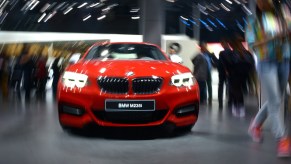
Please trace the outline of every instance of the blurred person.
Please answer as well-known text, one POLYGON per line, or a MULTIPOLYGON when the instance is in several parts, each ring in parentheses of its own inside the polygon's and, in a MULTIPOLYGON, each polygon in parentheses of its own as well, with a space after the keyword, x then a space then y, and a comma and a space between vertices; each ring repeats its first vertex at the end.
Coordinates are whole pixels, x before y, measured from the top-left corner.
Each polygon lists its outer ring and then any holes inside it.
POLYGON ((207 46, 205 42, 203 42, 200 44, 201 52, 202 53, 204 58, 206 59, 207 63, 207 80, 206 80, 208 95, 207 94, 208 98, 208 104, 211 105, 212 105, 212 76, 211 74, 212 66, 216 67, 217 65, 218 60, 213 53, 210 53, 207 48, 207 46))
POLYGON ((7 100, 8 98, 8 90, 9 86, 8 88, 9 74, 9 58, 2 50, 2 53, 0 55, 0 84, 2 92, 2 96, 3 100, 7 100))
MULTIPOLYGON (((280 110, 282 109, 284 93, 286 86, 289 72, 290 48, 287 36, 291 35, 290 34, 290 19, 285 19, 287 18, 281 15, 290 15, 290 13, 279 13, 280 10, 275 10, 272 0, 257 0, 257 18, 254 20, 250 19, 248 29, 247 41, 249 45, 258 57, 258 69, 261 85, 262 92, 266 94, 266 100, 251 123, 248 131, 254 142, 262 142, 262 126, 268 116, 271 120, 272 125, 271 129, 278 143, 277 152, 278 157, 291 157, 290 146, 290 139, 287 133, 280 110)), ((286 10, 283 12, 290 12, 286 10)))
POLYGON ((172 61, 177 63, 181 63, 179 64, 183 63, 183 61, 179 54, 178 53, 178 52, 180 49, 179 45, 175 44, 172 45, 168 48, 170 48, 169 51, 169 56, 171 60, 172 61))
POLYGON ((21 100, 21 86, 23 73, 22 66, 20 63, 20 61, 22 57, 25 53, 21 53, 23 54, 20 54, 20 56, 16 57, 13 62, 12 67, 10 82, 12 87, 13 87, 14 92, 16 92, 17 96, 18 99, 21 100))
POLYGON ((201 52, 192 59, 192 62, 194 66, 194 75, 197 81, 199 86, 200 96, 200 104, 204 105, 206 102, 207 98, 206 81, 208 77, 208 64, 203 54, 201 52))
POLYGON ((31 97, 31 92, 33 85, 33 80, 34 76, 33 72, 35 67, 35 63, 34 62, 31 54, 29 54, 28 47, 24 47, 24 51, 22 56, 20 60, 20 63, 22 67, 23 71, 23 84, 25 92, 25 101, 28 102, 30 101, 31 97))
POLYGON ((232 112, 234 116, 243 117, 245 117, 244 95, 244 90, 248 80, 251 74, 251 72, 255 70, 254 61, 250 52, 246 50, 242 44, 242 40, 236 36, 235 35, 235 39, 230 42, 230 44, 233 50, 231 55, 230 58, 231 59, 229 65, 228 73, 229 85, 229 97, 231 97, 231 106, 232 112))
MULTIPOLYGON (((230 58, 232 54, 232 50, 230 48, 226 39, 223 39, 220 44, 223 48, 223 49, 219 54, 218 64, 217 67, 219 75, 219 81, 218 92, 219 108, 222 109, 223 107, 223 99, 224 85, 226 85, 226 92, 228 92, 229 91, 227 79, 229 66, 229 58, 230 58)), ((231 97, 228 97, 228 101, 230 102, 231 97)))
POLYGON ((61 73, 61 64, 59 63, 61 58, 59 57, 57 57, 53 62, 51 68, 53 71, 53 80, 52 85, 53 95, 55 98, 57 91, 57 87, 58 83, 61 73))
POLYGON ((35 74, 37 82, 37 85, 36 96, 41 99, 45 97, 46 91, 45 93, 46 87, 46 85, 48 77, 48 70, 46 66, 47 61, 47 57, 45 56, 40 56, 40 57, 37 62, 36 66, 36 70, 35 74))

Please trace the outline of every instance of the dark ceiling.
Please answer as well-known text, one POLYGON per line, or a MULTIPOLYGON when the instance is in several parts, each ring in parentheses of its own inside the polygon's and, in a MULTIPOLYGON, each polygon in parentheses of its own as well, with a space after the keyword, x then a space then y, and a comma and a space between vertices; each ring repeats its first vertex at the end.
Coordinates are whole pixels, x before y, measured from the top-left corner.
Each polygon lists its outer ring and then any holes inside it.
MULTIPOLYGON (((130 12, 131 10, 140 8, 139 4, 139 0, 8 0, 0 0, 0 27, 2 31, 35 31, 58 32, 71 32, 94 33, 106 33, 129 34, 139 34, 139 23, 141 19, 132 19, 132 17, 140 14, 137 12, 130 12), (98 20, 102 15, 106 15, 106 19, 98 20), (85 6, 80 6, 85 3, 85 6)), ((228 36, 237 33, 243 36, 243 30, 246 23, 246 16, 248 12, 248 0, 162 0, 165 13, 165 34, 177 34, 184 32, 191 37, 194 37, 193 27, 200 27, 201 35, 200 40, 213 42, 217 41, 224 36, 228 36), (197 14, 202 16, 198 19, 197 14), (167 2, 169 1, 176 1, 174 2, 167 2)))

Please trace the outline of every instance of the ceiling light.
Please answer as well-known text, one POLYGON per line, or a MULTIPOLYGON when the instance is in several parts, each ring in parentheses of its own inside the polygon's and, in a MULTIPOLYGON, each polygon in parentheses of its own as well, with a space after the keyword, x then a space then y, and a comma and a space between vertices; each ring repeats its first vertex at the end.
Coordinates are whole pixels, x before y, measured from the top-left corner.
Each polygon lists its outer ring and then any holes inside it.
POLYGON ((215 5, 212 3, 211 2, 211 6, 213 6, 216 10, 220 10, 220 8, 215 5))
POLYGON ((65 15, 69 13, 73 8, 72 7, 68 7, 63 13, 65 15))
POLYGON ((139 12, 140 9, 138 8, 136 9, 131 9, 130 12, 132 13, 139 12))
POLYGON ((239 0, 232 0, 238 4, 241 4, 239 0))
POLYGON ((33 10, 39 3, 39 1, 36 1, 34 5, 32 6, 30 10, 33 10))
POLYGON ((107 15, 103 15, 99 17, 98 16, 97 20, 101 20, 107 17, 105 16, 107 15))
POLYGON ((182 16, 180 16, 180 18, 186 21, 188 21, 188 18, 186 18, 182 16))
POLYGON ((228 0, 224 0, 230 4, 232 4, 232 1, 228 0))
POLYGON ((110 10, 110 8, 108 7, 104 8, 103 7, 102 11, 105 12, 110 10))
POLYGON ((91 16, 90 14, 88 15, 87 16, 83 18, 83 22, 84 21, 88 20, 91 16))
POLYGON ((88 4, 87 2, 86 2, 82 4, 77 7, 77 8, 81 8, 88 4))
POLYGON ((41 8, 40 12, 42 13, 45 12, 49 7, 50 5, 51 4, 47 3, 41 8))
POLYGON ((221 22, 217 17, 216 20, 223 28, 227 29, 227 27, 223 24, 225 23, 221 22))
POLYGON ((45 18, 44 22, 46 22, 52 17, 52 13, 51 13, 45 18))
POLYGON ((248 15, 252 15, 252 13, 249 8, 244 5, 243 4, 243 9, 246 14, 248 15))
POLYGON ((38 22, 41 22, 42 20, 46 15, 46 13, 41 14, 43 15, 38 19, 38 22))
POLYGON ((172 3, 173 3, 177 1, 178 0, 165 0, 172 3))
POLYGON ((107 7, 112 8, 120 5, 117 3, 115 3, 110 5, 107 7))
POLYGON ((62 2, 61 4, 57 5, 54 9, 54 10, 58 10, 62 8, 64 5, 65 7, 66 2, 62 2))
POLYGON ((8 14, 8 12, 3 12, 5 13, 1 16, 0 23, 1 25, 3 23, 5 19, 8 14))
POLYGON ((211 11, 214 12, 215 12, 213 8, 211 6, 207 5, 206 8, 211 11))
POLYGON ((3 4, 4 4, 6 0, 3 0, 1 4, 0 5, 1 8, 3 4))
POLYGON ((223 3, 220 3, 220 6, 225 10, 229 12, 230 10, 230 9, 226 7, 223 3))
POLYGON ((92 7, 91 8, 96 6, 100 4, 101 3, 94 3, 92 4, 88 7, 92 7))
POLYGON ((205 7, 198 3, 198 8, 201 10, 206 10, 206 7, 205 7))
POLYGON ((136 19, 140 19, 140 16, 132 16, 131 19, 138 20, 136 19))
POLYGON ((3 4, 1 8, 0 6, 0 12, 4 12, 3 11, 9 3, 9 1, 6 1, 4 4, 4 6, 3 4))
POLYGON ((212 21, 208 18, 207 17, 207 21, 215 27, 217 28, 217 25, 212 21))

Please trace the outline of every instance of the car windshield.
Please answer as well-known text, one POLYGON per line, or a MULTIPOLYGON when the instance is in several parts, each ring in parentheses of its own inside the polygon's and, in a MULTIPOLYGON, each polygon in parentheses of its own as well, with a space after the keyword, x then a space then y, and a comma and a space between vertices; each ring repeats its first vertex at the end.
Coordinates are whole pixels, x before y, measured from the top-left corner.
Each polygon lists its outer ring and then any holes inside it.
POLYGON ((86 56, 85 59, 88 60, 94 59, 105 60, 109 59, 118 60, 167 60, 167 59, 161 51, 156 47, 151 45, 137 44, 110 44, 106 45, 101 45, 93 47, 86 56))

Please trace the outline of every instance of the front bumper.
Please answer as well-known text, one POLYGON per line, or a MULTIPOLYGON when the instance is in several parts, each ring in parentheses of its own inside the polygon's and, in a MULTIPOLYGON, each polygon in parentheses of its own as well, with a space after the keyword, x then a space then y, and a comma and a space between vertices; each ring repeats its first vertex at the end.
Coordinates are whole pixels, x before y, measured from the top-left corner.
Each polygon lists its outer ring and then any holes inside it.
POLYGON ((93 123, 99 126, 122 127, 156 126, 159 126, 167 122, 171 123, 178 127, 191 125, 195 124, 198 118, 199 108, 199 93, 198 84, 190 88, 179 88, 172 86, 159 92, 159 93, 148 95, 123 95, 102 93, 98 88, 86 87, 81 90, 77 89, 68 89, 59 84, 58 99, 59 120, 62 125, 68 127, 82 128, 89 124, 93 123), (149 100, 147 99, 155 100, 155 111, 139 111, 117 112, 119 111, 111 112, 105 111, 105 99, 132 100, 149 100))

